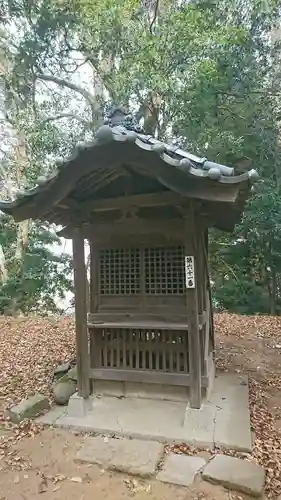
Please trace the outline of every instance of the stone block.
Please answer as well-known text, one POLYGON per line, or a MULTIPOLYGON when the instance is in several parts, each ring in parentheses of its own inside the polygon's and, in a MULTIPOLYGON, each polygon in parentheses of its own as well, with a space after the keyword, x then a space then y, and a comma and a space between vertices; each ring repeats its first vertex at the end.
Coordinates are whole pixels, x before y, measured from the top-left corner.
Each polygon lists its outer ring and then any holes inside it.
POLYGON ((10 419, 13 423, 19 423, 25 419, 33 419, 42 411, 50 408, 49 400, 46 396, 39 394, 30 397, 22 401, 17 405, 14 406, 5 412, 10 419))
POLYGON ((164 453, 164 446, 158 442, 152 441, 146 441, 134 439, 127 439, 105 438, 101 436, 95 437, 87 437, 77 455, 76 459, 83 462, 94 463, 106 468, 144 477, 148 477, 154 474, 157 463, 162 457, 164 453))
POLYGON ((158 384, 141 383, 129 382, 125 382, 125 393, 126 397, 146 399, 186 402, 188 401, 188 388, 181 386, 174 386, 158 384))
POLYGON ((171 453, 166 458, 164 464, 163 469, 157 474, 156 479, 163 482, 168 483, 185 486, 190 486, 193 482, 195 477, 203 468, 206 464, 206 461, 202 457, 192 456, 188 456, 171 453))
POLYGON ((93 406, 93 401, 91 397, 85 398, 81 397, 76 393, 70 397, 67 409, 67 416, 76 418, 85 417, 92 410, 93 406))
POLYGON ((265 473, 262 467, 252 462, 224 455, 218 455, 208 463, 203 472, 203 479, 213 483, 217 483, 222 485, 227 488, 243 492, 251 496, 258 497, 262 495, 265 481, 265 473))

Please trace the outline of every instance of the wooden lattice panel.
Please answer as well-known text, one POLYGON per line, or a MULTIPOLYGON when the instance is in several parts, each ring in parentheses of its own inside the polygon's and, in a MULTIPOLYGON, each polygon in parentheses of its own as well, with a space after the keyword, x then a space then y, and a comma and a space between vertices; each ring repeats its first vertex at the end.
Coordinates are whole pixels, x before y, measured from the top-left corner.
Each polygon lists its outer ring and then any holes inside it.
POLYGON ((186 331, 148 330, 126 329, 109 329, 95 329, 95 368, 108 368, 138 370, 153 370, 172 373, 189 373, 188 342, 188 336, 186 331))
POLYGON ((184 290, 184 248, 180 246, 178 247, 164 247, 146 248, 144 251, 145 286, 145 294, 160 294, 164 295, 169 294, 183 294, 184 290))
POLYGON ((180 295, 184 294, 185 271, 184 270, 184 248, 181 246, 173 247, 131 248, 121 248, 101 249, 99 255, 99 291, 101 295, 124 296, 141 294, 150 295, 180 295))
POLYGON ((140 271, 141 261, 140 250, 136 248, 115 248, 111 249, 101 249, 99 255, 99 284, 100 294, 105 295, 134 295, 140 293, 140 271))

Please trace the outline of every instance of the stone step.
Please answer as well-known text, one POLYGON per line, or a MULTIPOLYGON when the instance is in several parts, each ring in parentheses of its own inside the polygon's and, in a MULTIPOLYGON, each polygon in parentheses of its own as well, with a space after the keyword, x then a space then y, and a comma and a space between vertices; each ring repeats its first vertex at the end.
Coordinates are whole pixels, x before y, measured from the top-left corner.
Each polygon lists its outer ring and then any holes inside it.
POLYGON ((265 480, 265 473, 263 468, 253 462, 251 462, 237 458, 224 455, 217 455, 208 463, 203 472, 203 479, 213 483, 221 484, 227 488, 237 490, 252 496, 257 497, 261 496, 263 492, 265 480))
POLYGON ((99 436, 95 437, 87 437, 84 442, 76 457, 78 461, 98 464, 104 468, 116 470, 130 474, 144 477, 148 477, 154 475, 159 460, 163 458, 164 452, 164 445, 153 441, 146 441, 134 439, 114 438, 110 438, 99 436))

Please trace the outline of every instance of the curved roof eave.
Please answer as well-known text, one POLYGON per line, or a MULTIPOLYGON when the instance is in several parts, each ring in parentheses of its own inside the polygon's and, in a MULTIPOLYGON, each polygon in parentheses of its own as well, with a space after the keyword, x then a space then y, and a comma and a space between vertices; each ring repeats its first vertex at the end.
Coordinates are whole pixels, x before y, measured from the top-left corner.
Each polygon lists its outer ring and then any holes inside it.
POLYGON ((46 177, 38 177, 37 186, 28 190, 19 190, 16 200, 9 202, 0 200, 0 210, 13 216, 18 220, 35 217, 40 218, 51 207, 67 196, 73 190, 80 179, 101 166, 106 167, 124 162, 135 162, 145 170, 149 168, 149 172, 164 186, 175 191, 184 196, 186 191, 185 187, 191 179, 201 182, 207 186, 215 184, 222 189, 227 192, 234 186, 238 187, 247 184, 251 184, 259 176, 255 170, 238 175, 234 175, 234 169, 209 161, 205 158, 199 158, 175 146, 168 145, 152 137, 129 130, 122 126, 111 127, 104 124, 97 132, 95 140, 88 143, 79 143, 69 157, 56 160, 56 170, 46 177))

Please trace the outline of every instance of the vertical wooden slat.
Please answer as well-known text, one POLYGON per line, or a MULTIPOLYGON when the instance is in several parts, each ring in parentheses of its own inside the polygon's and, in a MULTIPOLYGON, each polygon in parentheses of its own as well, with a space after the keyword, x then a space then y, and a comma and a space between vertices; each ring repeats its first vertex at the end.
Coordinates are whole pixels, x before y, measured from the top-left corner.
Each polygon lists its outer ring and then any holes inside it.
POLYGON ((89 363, 88 333, 87 330, 87 312, 86 279, 85 258, 84 239, 80 229, 76 228, 74 232, 73 243, 73 259, 74 275, 75 297, 75 311, 76 333, 76 347, 77 369, 77 377, 78 395, 86 399, 90 394, 89 363))
POLYGON ((101 353, 102 346, 101 339, 101 330, 92 328, 89 332, 90 354, 90 367, 93 368, 97 368, 101 366, 102 366, 101 353))
POLYGON ((139 369, 140 365, 139 352, 139 339, 140 331, 138 330, 136 330, 135 339, 135 356, 136 362, 135 360, 136 365, 136 369, 139 369))
POLYGON ((106 329, 104 329, 104 346, 103 350, 104 354, 104 366, 107 367, 108 367, 108 330, 106 329))
POLYGON ((145 369, 145 350, 143 346, 144 344, 144 334, 143 330, 140 330, 139 334, 140 336, 140 343, 142 347, 140 348, 139 355, 140 359, 139 364, 140 369, 145 369))
POLYGON ((148 331, 148 342, 149 360, 149 369, 152 370, 153 368, 153 347, 152 336, 153 332, 152 331, 148 331))
POLYGON ((129 349, 129 368, 132 369, 133 367, 133 330, 130 329, 128 332, 129 338, 129 345, 128 343, 129 349))
POLYGON ((173 339, 172 333, 169 329, 169 371, 172 373, 174 371, 173 366, 173 352, 174 346, 172 341, 173 339))
POLYGON ((123 368, 126 368, 127 366, 127 361, 126 344, 126 335, 127 333, 125 329, 123 329, 121 330, 122 334, 122 342, 123 360, 123 368))
MULTIPOLYGON (((180 373, 180 350, 181 344, 177 342, 176 347, 176 372, 179 373, 180 373)), ((178 340, 178 335, 177 338, 178 340)))
MULTIPOLYGON (((197 292, 198 282, 198 277, 196 274, 197 265, 195 265, 195 288, 186 288, 186 302, 189 344, 189 363, 191 383, 190 392, 190 404, 191 408, 201 408, 201 352, 200 348, 198 308, 198 296, 197 292)), ((195 218, 195 208, 193 202, 190 202, 190 208, 189 217, 185 217, 185 255, 193 255, 196 263, 198 258, 196 244, 196 233, 198 229, 195 218)))
POLYGON ((188 332, 183 332, 184 336, 185 335, 184 358, 184 372, 187 373, 188 373, 188 358, 189 354, 188 345, 188 332))
POLYGON ((164 330, 162 330, 161 335, 162 354, 162 368, 165 373, 167 369, 166 356, 167 358, 167 344, 166 331, 164 330))
POLYGON ((121 331, 119 329, 117 330, 116 331, 116 367, 119 368, 120 366, 120 335, 121 331))
POLYGON ((160 365, 159 361, 160 353, 160 348, 162 351, 161 341, 159 337, 161 336, 161 331, 157 331, 156 333, 155 346, 155 369, 159 371, 159 365, 160 365))
POLYGON ((115 330, 111 329, 109 331, 110 338, 109 336, 109 343, 110 361, 110 366, 111 368, 114 367, 114 342, 115 330))

